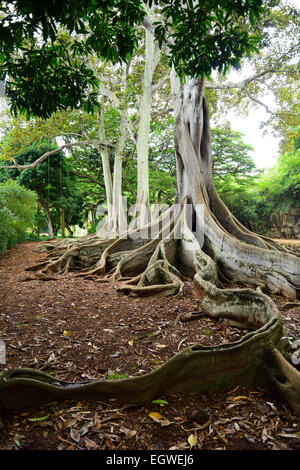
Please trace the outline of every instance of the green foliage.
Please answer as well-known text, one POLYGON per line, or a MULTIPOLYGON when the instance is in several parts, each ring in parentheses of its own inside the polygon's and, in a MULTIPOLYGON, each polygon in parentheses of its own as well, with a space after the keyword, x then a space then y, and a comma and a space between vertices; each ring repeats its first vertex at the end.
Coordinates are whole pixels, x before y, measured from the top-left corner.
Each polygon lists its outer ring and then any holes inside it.
POLYGON ((0 76, 4 77, 8 73, 7 93, 11 101, 11 108, 13 113, 21 112, 26 113, 27 117, 34 115, 42 117, 47 117, 58 109, 75 108, 82 106, 90 112, 96 104, 96 92, 97 80, 93 72, 81 58, 94 51, 100 56, 115 63, 126 58, 132 53, 137 41, 138 33, 132 26, 141 23, 144 13, 142 3, 138 0, 110 0, 100 1, 90 0, 61 2, 57 0, 46 2, 38 2, 30 0, 1 1, 0 14, 2 20, 0 28, 0 76), (75 38, 69 49, 64 42, 60 41, 60 33, 62 29, 75 38))
POLYGON ((27 121, 19 116, 11 118, 6 114, 2 123, 1 121, 1 129, 4 135, 0 144, 0 159, 6 161, 10 161, 17 155, 27 150, 33 143, 37 144, 50 142, 58 136, 68 133, 77 132, 84 118, 85 126, 89 126, 90 122, 89 116, 82 112, 77 111, 69 112, 58 112, 54 114, 48 119, 43 119, 37 118, 27 121))
POLYGON ((288 214, 290 210, 298 205, 300 211, 299 199, 300 191, 300 148, 293 152, 284 154, 279 157, 275 166, 262 175, 258 181, 257 187, 258 191, 258 195, 256 199, 257 209, 256 213, 257 219, 256 223, 259 229, 263 230, 266 225, 269 226, 275 223, 280 224, 284 215, 288 214))
POLYGON ((243 134, 228 128, 223 129, 212 129, 212 150, 213 168, 214 184, 222 200, 239 221, 250 228, 250 221, 256 217, 256 204, 253 198, 255 196, 254 189, 256 184, 258 171, 250 154, 254 150, 251 146, 244 143, 242 139, 243 134))
POLYGON ((231 110, 242 118, 255 108, 267 110, 264 116, 260 118, 260 127, 265 127, 271 134, 281 137, 280 152, 285 153, 293 151, 292 142, 293 133, 297 127, 299 136, 299 102, 299 52, 300 48, 299 39, 300 19, 299 10, 293 1, 286 0, 271 0, 264 3, 264 11, 259 22, 255 26, 255 31, 261 38, 259 45, 259 53, 252 56, 250 62, 246 57, 241 65, 246 66, 241 70, 241 74, 233 74, 230 83, 219 75, 212 86, 218 85, 217 89, 210 90, 210 97, 217 101, 218 105, 210 104, 216 120, 222 122, 225 114, 231 110), (244 78, 244 85, 235 87, 234 83, 241 84, 244 78), (212 90, 216 95, 211 95, 212 90))
POLYGON ((0 254, 3 254, 6 250, 10 248, 15 244, 23 240, 27 229, 33 226, 34 220, 36 198, 34 193, 17 184, 15 181, 10 180, 5 183, 0 183, 0 254))
POLYGON ((252 177, 239 182, 234 176, 227 176, 224 180, 216 182, 215 186, 222 200, 234 216, 244 225, 248 228, 255 231, 259 231, 257 224, 258 215, 257 212, 257 199, 258 195, 257 182, 257 177, 252 177))
POLYGON ((36 233, 32 232, 30 233, 26 233, 24 237, 24 241, 32 242, 36 242, 47 241, 50 239, 47 236, 43 235, 38 236, 36 233))
POLYGON ((245 27, 248 19, 253 26, 262 12, 262 1, 250 0, 237 1, 225 0, 221 1, 209 0, 198 2, 193 2, 189 0, 183 1, 162 1, 163 7, 162 12, 167 19, 161 23, 157 23, 155 33, 156 37, 161 45, 171 27, 171 34, 172 42, 169 46, 171 50, 170 62, 174 65, 179 76, 210 77, 213 69, 226 74, 231 66, 239 70, 241 58, 257 50, 256 45, 258 41, 258 37, 249 33, 249 26, 245 27))
MULTIPOLYGON (((45 204, 49 207, 54 227, 58 227, 60 223, 60 209, 64 209, 66 225, 73 225, 79 222, 83 208, 83 201, 79 191, 76 177, 72 172, 72 165, 61 152, 53 155, 35 167, 19 171, 18 169, 7 170, 11 178, 15 179, 22 185, 27 188, 36 192, 42 205, 45 210, 45 204)), ((31 146, 25 151, 15 156, 15 161, 21 165, 32 163, 47 151, 54 149, 56 146, 45 143, 40 143, 39 145, 35 144, 31 146)))
POLYGON ((284 217, 292 209, 296 207, 300 192, 300 151, 295 140, 295 152, 282 154, 274 167, 266 171, 257 171, 251 157, 247 154, 252 148, 242 143, 241 134, 227 129, 226 130, 212 129, 212 142, 214 166, 214 183, 221 198, 236 218, 251 230, 264 234, 269 234, 274 224, 280 227, 284 217))
POLYGON ((255 164, 253 160, 248 154, 253 151, 253 147, 244 143, 242 139, 244 135, 240 132, 235 131, 228 128, 222 129, 215 129, 214 127, 211 131, 212 139, 212 148, 213 170, 215 178, 222 179, 229 175, 234 176, 240 180, 246 178, 255 171, 255 164))

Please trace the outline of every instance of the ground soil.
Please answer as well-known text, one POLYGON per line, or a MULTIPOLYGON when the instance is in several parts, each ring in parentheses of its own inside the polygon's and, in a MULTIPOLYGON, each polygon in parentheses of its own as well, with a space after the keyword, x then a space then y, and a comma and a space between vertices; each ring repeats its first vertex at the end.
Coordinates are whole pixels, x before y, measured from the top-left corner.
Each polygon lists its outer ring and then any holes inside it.
MULTIPOLYGON (((25 281, 27 275, 25 268, 44 257, 35 251, 39 243, 19 244, 0 259, 0 335, 6 346, 6 367, 29 367, 39 369, 71 382, 139 375, 153 370, 186 346, 199 343, 209 345, 231 342, 241 337, 245 332, 231 327, 224 321, 214 320, 204 316, 189 322, 178 321, 178 314, 198 312, 200 303, 190 282, 186 282, 184 297, 140 299, 129 298, 117 293, 115 284, 101 283, 77 277, 71 274, 46 282, 37 280, 25 281)), ((233 390, 210 394, 174 395, 159 397, 167 403, 151 403, 141 406, 110 401, 52 403, 5 416, 3 429, 0 433, 0 450, 75 450, 79 449, 100 450, 158 450, 181 449, 226 450, 239 450, 300 449, 300 420, 280 400, 262 388, 246 388, 238 387, 233 390)), ((273 299, 281 311, 290 336, 293 340, 300 337, 300 322, 299 307, 287 305, 287 299, 272 294, 273 299)), ((300 244, 293 241, 293 249, 300 250, 300 244)), ((280 240, 288 246, 288 241, 280 240)))

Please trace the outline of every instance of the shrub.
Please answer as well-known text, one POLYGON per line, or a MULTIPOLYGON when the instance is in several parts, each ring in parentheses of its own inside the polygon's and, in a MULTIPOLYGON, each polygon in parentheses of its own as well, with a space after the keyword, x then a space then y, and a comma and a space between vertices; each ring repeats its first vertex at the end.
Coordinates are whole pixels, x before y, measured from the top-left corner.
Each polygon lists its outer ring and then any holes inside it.
POLYGON ((8 249, 17 243, 23 240, 27 229, 33 226, 34 222, 36 197, 34 193, 24 188, 14 181, 10 180, 4 183, 0 183, 0 254, 2 254, 8 249))

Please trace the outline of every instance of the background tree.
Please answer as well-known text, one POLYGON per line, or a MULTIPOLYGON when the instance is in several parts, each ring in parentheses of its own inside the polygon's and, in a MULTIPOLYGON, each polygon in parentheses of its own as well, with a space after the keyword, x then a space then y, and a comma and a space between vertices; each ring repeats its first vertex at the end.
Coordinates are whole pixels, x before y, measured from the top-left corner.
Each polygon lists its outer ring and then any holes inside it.
MULTIPOLYGON (((34 168, 25 170, 21 172, 18 170, 9 170, 10 176, 14 178, 23 186, 37 193, 39 203, 43 209, 47 223, 49 238, 53 238, 60 224, 60 211, 63 210, 65 215, 66 226, 69 227, 80 220, 80 216, 83 206, 83 202, 77 186, 76 176, 71 171, 72 169, 70 164, 62 153, 56 155, 34 168)), ((40 144, 39 146, 33 145, 26 151, 15 156, 15 161, 19 164, 30 164, 45 153, 45 149, 49 150, 49 144, 40 144)), ((54 144, 52 148, 57 148, 54 144)))
POLYGON ((252 223, 256 216, 256 200, 255 198, 256 184, 259 173, 251 156, 253 149, 250 145, 245 144, 242 139, 242 134, 229 128, 221 129, 212 128, 212 154, 213 176, 215 186, 218 193, 222 200, 238 220, 244 224, 249 229, 254 230, 252 223))
POLYGON ((35 207, 36 198, 35 194, 16 183, 15 181, 10 180, 4 183, 0 183, 0 254, 4 253, 15 244, 24 240, 25 238, 26 230, 33 227, 34 223, 35 207))
POLYGON ((213 93, 214 105, 210 108, 214 111, 213 119, 216 127, 223 126, 228 114, 233 112, 242 118, 249 113, 250 109, 263 109, 266 115, 261 118, 260 126, 264 133, 271 133, 281 138, 280 147, 281 154, 293 150, 294 129, 299 127, 299 90, 298 83, 299 71, 298 67, 299 41, 299 13, 294 5, 284 1, 265 2, 265 10, 260 22, 255 25, 256 31, 261 38, 259 52, 250 58, 246 57, 242 60, 240 70, 232 73, 227 77, 218 76, 213 80, 205 82, 206 89, 213 93))
POLYGON ((300 182, 299 168, 300 162, 300 150, 295 148, 294 152, 287 153, 280 155, 275 166, 268 170, 258 179, 257 186, 257 205, 256 209, 257 225, 261 231, 272 228, 274 225, 280 233, 283 229, 283 225, 285 218, 294 214, 294 222, 291 233, 299 234, 300 210, 299 200, 300 182))

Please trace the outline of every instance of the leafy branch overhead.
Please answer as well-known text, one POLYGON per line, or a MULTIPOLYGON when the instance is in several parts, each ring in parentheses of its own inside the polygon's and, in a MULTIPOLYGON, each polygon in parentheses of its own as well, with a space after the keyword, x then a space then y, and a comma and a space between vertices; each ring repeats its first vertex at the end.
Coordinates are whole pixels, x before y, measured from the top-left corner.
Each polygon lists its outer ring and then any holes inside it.
POLYGON ((0 14, 3 20, 0 26, 0 78, 6 81, 7 94, 13 114, 24 113, 28 117, 33 116, 48 117, 58 109, 77 109, 82 106, 89 113, 97 107, 97 93, 99 81, 86 58, 92 53, 96 53, 98 57, 113 63, 128 61, 137 46, 140 35, 139 27, 146 17, 146 9, 152 6, 160 19, 154 23, 154 34, 160 45, 167 41, 169 50, 169 63, 175 66, 178 76, 209 77, 212 71, 227 72, 230 66, 239 67, 241 58, 246 54, 256 51, 258 37, 250 32, 249 25, 253 25, 263 10, 261 0, 226 0, 219 2, 208 0, 204 2, 178 1, 155 1, 143 2, 139 0, 114 1, 110 0, 100 1, 91 0, 62 2, 55 0, 47 2, 16 1, 1 3, 0 14), (60 40, 64 30, 71 39, 70 41, 60 40))

